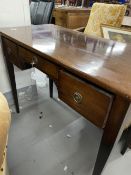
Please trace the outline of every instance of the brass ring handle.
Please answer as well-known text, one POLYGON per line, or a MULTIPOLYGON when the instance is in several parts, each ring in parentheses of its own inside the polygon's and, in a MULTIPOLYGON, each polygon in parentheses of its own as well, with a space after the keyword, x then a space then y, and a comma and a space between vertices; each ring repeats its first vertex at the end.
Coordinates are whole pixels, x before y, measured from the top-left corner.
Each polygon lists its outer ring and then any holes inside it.
POLYGON ((79 104, 80 102, 81 104, 82 98, 83 98, 81 94, 77 92, 76 91, 73 95, 73 98, 75 102, 79 104))
POLYGON ((31 64, 33 65, 37 64, 38 60, 38 59, 35 55, 34 57, 33 55, 31 64))
POLYGON ((8 47, 7 50, 8 54, 11 54, 11 48, 8 47))

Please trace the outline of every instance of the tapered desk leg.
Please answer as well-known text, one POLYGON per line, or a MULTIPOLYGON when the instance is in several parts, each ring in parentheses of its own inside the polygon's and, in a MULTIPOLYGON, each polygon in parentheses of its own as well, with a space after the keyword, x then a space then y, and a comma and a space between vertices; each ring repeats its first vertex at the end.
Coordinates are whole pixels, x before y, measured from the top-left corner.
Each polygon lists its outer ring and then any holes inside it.
POLYGON ((102 139, 98 153, 94 169, 93 171, 93 175, 101 175, 101 173, 105 165, 110 154, 112 149, 112 145, 108 145, 103 142, 103 139, 102 139))
POLYGON ((16 109, 16 112, 19 113, 20 112, 19 107, 18 96, 17 95, 16 84, 14 70, 13 64, 6 59, 6 63, 8 71, 10 82, 12 90, 14 101, 16 109))
POLYGON ((123 156, 129 146, 129 143, 131 143, 131 128, 130 126, 127 130, 125 141, 124 145, 121 151, 121 153, 123 156))
POLYGON ((102 138, 100 146, 97 157, 95 165, 93 172, 93 175, 99 175, 101 174, 104 167, 109 157, 115 142, 119 131, 124 118, 128 109, 130 103, 125 99, 119 96, 117 96, 114 100, 112 106, 112 108, 107 121, 102 138))
POLYGON ((50 98, 53 98, 53 81, 49 76, 49 89, 50 93, 49 91, 50 95, 50 98))

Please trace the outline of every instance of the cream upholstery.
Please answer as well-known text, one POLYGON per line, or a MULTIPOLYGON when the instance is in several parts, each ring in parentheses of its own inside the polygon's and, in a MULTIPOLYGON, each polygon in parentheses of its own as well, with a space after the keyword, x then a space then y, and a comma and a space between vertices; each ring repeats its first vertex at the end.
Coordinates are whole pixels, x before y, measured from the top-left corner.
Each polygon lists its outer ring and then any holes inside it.
POLYGON ((8 131, 10 124, 10 118, 11 120, 10 111, 8 105, 8 104, 5 98, 2 94, 1 92, 0 94, 0 175, 4 175, 5 173, 5 168, 4 170, 5 165, 6 155, 6 146, 8 135, 8 131))
POLYGON ((9 174, 7 164, 7 155, 6 154, 7 150, 6 147, 4 153, 3 157, 3 161, 0 171, 0 175, 8 175, 9 174))
POLYGON ((120 27, 122 23, 126 10, 126 6, 124 5, 112 4, 98 3, 94 3, 92 9, 91 8, 91 13, 86 27, 84 33, 90 35, 101 37, 101 30, 100 28, 101 24, 110 25, 116 27, 120 27))

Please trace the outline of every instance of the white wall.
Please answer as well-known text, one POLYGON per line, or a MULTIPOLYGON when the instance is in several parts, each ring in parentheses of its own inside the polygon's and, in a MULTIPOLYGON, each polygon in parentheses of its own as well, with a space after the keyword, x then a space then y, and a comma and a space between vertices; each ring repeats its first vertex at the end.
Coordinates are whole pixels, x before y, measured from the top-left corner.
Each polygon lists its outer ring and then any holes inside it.
MULTIPOLYGON (((30 25, 30 19, 29 4, 29 0, 1 0, 0 3, 0 28, 5 27, 12 27, 21 26, 30 25)), ((8 75, 7 74, 5 65, 2 53, 1 46, 0 49, 0 91, 4 93, 10 91, 10 87, 8 79, 8 75)), ((17 88, 19 88, 27 86, 30 84, 30 71, 28 70, 29 71, 19 72, 21 71, 16 72, 17 82, 17 88), (26 75, 26 82, 25 79, 25 73, 26 75), (23 81, 22 79, 23 77, 23 81), (22 82, 24 83, 21 83, 22 82)))
POLYGON ((3 1, 1 0, 0 3, 0 27, 7 27, 18 26, 29 25, 30 23, 29 6, 29 0, 3 0, 3 1))

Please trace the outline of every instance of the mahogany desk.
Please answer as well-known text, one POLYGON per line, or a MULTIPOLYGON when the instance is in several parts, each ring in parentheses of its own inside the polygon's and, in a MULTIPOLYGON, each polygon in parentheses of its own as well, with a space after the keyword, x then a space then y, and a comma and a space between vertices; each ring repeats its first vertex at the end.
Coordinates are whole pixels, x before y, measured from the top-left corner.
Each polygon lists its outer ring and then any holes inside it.
POLYGON ((47 74, 56 83, 58 90, 59 98, 75 110, 81 114, 88 120, 98 127, 103 129, 103 134, 98 154, 93 173, 93 175, 100 175, 110 154, 120 128, 131 101, 131 46, 103 39, 99 39, 85 36, 84 34, 60 27, 52 25, 39 25, 41 26, 27 27, 20 27, 13 29, 9 28, 1 30, 1 36, 3 45, 3 49, 11 84, 17 112, 19 112, 19 108, 16 87, 13 65, 14 64, 20 68, 25 69, 30 67, 30 63, 35 62, 35 67, 47 74))

